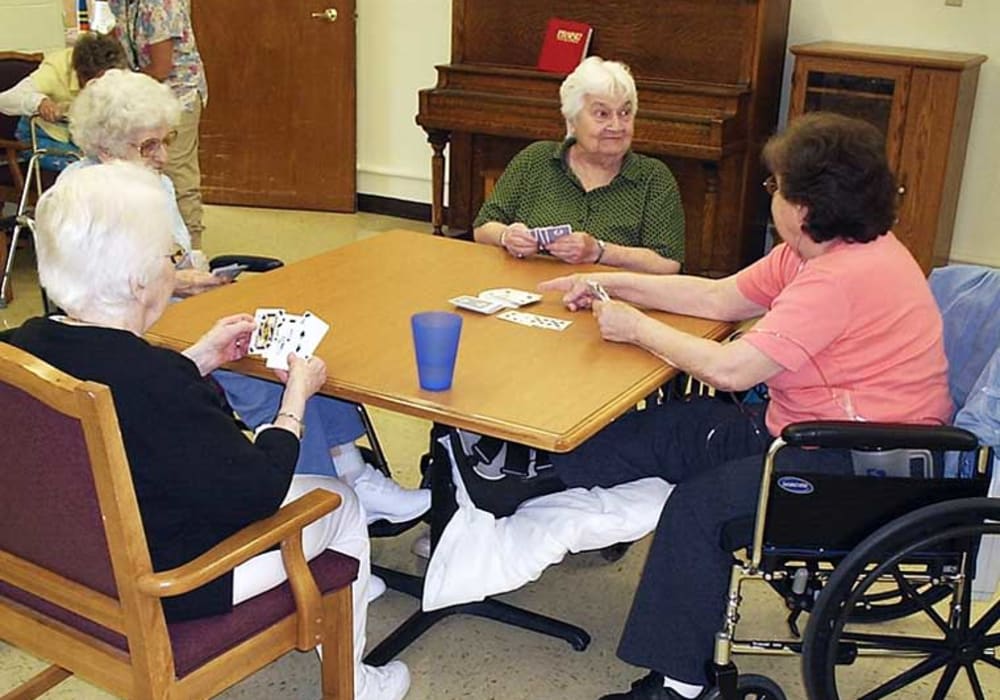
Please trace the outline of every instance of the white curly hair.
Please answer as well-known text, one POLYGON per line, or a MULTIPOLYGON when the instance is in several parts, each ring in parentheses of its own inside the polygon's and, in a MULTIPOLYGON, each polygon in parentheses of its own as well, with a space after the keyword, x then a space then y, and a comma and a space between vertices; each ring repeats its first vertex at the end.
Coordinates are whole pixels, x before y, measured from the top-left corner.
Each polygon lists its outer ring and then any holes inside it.
POLYGON ((629 68, 626 64, 617 61, 605 60, 597 56, 590 56, 583 61, 565 79, 560 88, 561 111, 567 123, 567 136, 572 135, 574 122, 583 108, 585 96, 625 99, 630 102, 633 115, 638 111, 637 89, 629 68))
POLYGON ((122 314, 134 301, 132 284, 146 285, 162 268, 163 258, 173 247, 170 207, 174 205, 155 173, 139 164, 116 160, 111 162, 67 170, 41 197, 36 208, 35 244, 40 283, 54 303, 73 317, 85 320, 122 314))
POLYGON ((89 81, 71 105, 69 112, 69 127, 73 141, 78 144, 87 156, 96 158, 102 156, 125 159, 139 132, 175 127, 179 121, 182 107, 170 88, 147 75, 120 69, 109 69, 100 77, 89 81))

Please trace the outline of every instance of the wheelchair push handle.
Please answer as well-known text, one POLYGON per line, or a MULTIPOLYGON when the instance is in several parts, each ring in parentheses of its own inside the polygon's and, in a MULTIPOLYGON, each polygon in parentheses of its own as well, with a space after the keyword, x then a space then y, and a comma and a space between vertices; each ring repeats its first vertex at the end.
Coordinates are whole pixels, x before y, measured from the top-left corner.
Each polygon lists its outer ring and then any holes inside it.
POLYGON ((979 441, 974 434, 966 430, 952 426, 920 425, 893 423, 878 423, 847 421, 812 421, 792 424, 784 428, 781 437, 789 446, 873 450, 886 450, 903 448, 939 451, 969 451, 978 449, 979 441))

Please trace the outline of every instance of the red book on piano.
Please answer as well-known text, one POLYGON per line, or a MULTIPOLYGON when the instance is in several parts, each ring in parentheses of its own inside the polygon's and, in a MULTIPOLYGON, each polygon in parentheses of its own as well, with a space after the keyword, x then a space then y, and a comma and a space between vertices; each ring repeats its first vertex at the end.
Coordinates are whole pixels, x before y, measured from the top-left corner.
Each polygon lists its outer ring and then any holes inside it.
POLYGON ((593 31, 589 24, 557 18, 551 18, 548 22, 537 66, 540 70, 565 74, 571 73, 586 56, 593 31))

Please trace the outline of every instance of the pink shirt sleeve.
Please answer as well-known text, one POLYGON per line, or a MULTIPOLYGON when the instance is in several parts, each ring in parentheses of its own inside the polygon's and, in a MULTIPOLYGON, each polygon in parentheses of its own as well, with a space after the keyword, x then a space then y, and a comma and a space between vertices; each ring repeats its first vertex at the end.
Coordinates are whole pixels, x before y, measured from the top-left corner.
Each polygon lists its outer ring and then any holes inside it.
POLYGON ((847 329, 850 311, 848 299, 833 276, 820 269, 802 265, 801 259, 783 243, 774 249, 769 255, 744 269, 737 277, 737 288, 746 298, 770 309, 742 338, 789 371, 797 371, 810 362, 847 329))

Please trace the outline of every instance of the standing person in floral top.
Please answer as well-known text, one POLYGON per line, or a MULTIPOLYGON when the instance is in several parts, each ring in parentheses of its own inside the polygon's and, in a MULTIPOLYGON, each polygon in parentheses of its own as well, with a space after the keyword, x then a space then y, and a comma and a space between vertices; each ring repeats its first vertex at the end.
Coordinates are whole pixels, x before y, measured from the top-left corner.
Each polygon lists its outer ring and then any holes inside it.
POLYGON ((183 111, 174 139, 169 145, 169 159, 164 171, 174 184, 179 209, 191 236, 193 248, 200 249, 203 229, 200 168, 198 158, 200 116, 208 96, 204 67, 197 47, 190 16, 190 0, 109 0, 116 20, 115 32, 122 44, 132 68, 145 73, 169 86, 182 103, 183 111))

